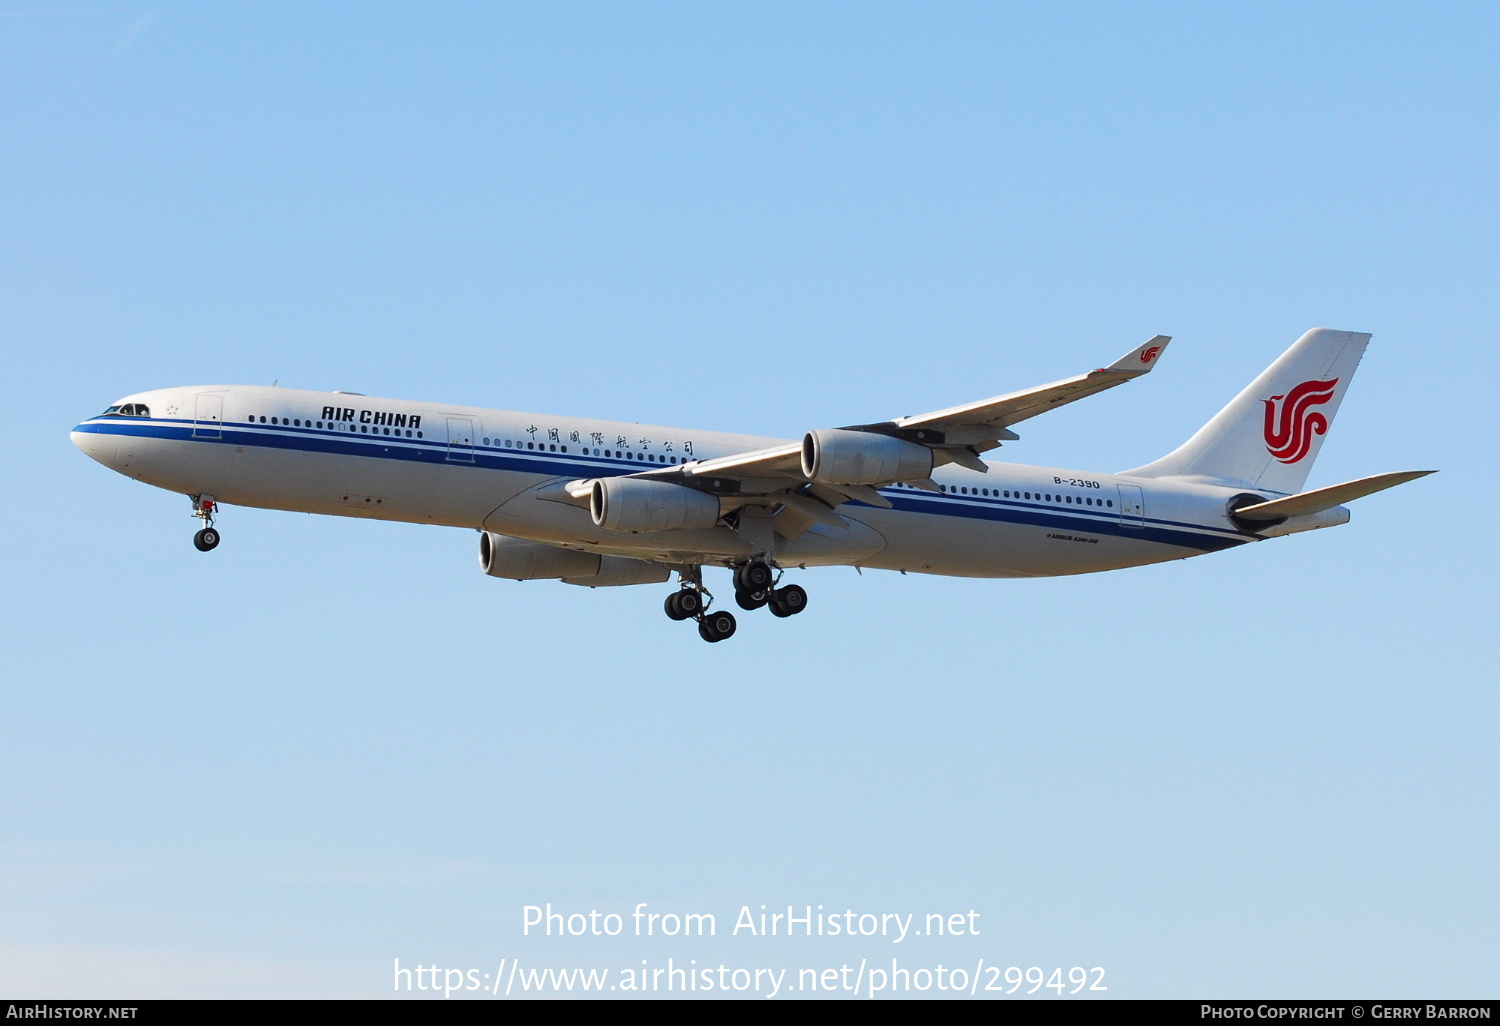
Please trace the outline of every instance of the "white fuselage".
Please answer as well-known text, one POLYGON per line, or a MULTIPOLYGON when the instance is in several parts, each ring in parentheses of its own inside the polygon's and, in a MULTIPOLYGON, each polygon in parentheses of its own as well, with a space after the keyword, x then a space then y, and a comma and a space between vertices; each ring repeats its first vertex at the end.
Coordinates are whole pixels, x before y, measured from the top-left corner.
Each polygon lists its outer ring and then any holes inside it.
MULTIPOLYGON (((596 527, 587 509, 559 494, 558 482, 628 474, 785 444, 779 439, 272 387, 212 386, 148 391, 119 401, 130 415, 100 415, 76 426, 72 440, 94 459, 128 476, 176 492, 244 506, 480 529, 529 540, 669 563, 733 563, 757 554, 746 532, 722 525, 702 530, 630 533, 596 527)), ((1226 508, 1245 489, 990 462, 986 473, 947 464, 933 474, 941 493, 896 484, 879 490, 892 509, 851 502, 837 508, 846 526, 817 525, 791 540, 767 532, 781 566, 847 565, 956 576, 998 577, 1076 574, 1182 558, 1259 539, 1230 522, 1226 508)))

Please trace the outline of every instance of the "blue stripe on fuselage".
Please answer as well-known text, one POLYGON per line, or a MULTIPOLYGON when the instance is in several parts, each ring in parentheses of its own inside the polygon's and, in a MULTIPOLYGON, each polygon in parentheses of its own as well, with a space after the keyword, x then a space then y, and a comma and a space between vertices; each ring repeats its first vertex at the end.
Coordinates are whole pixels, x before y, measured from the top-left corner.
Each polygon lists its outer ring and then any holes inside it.
MULTIPOLYGON (((452 459, 448 443, 434 440, 337 432, 321 429, 225 423, 208 429, 221 432, 218 438, 194 437, 194 420, 106 418, 82 422, 73 431, 302 451, 526 473, 542 476, 629 474, 669 466, 626 459, 521 450, 494 450, 479 446, 456 450, 473 459, 452 459)), ((1256 540, 1228 529, 1147 517, 1144 526, 1127 526, 1116 511, 1092 513, 1076 508, 1071 510, 1020 500, 887 488, 880 491, 896 511, 1035 526, 1142 540, 1208 552, 1225 549, 1256 540)))

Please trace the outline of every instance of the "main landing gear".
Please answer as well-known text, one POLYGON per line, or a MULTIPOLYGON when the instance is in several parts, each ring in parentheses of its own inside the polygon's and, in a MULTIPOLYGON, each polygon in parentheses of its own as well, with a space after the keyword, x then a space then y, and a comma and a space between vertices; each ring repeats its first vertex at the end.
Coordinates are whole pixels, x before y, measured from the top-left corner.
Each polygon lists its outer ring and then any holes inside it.
POLYGON ((804 589, 797 585, 776 588, 777 573, 762 560, 753 560, 736 568, 734 577, 736 601, 743 609, 751 610, 769 606, 773 615, 783 618, 799 613, 806 607, 807 595, 804 589))
POLYGON ((674 620, 697 619, 700 635, 705 641, 718 642, 732 636, 738 626, 734 616, 726 611, 707 611, 707 606, 712 597, 702 585, 701 567, 694 566, 680 571, 681 588, 667 597, 664 606, 667 616, 674 620))
MULTIPOLYGON (((754 560, 735 568, 734 579, 736 603, 743 609, 751 611, 768 605, 774 616, 785 618, 800 612, 806 607, 807 593, 798 584, 776 588, 777 572, 764 561, 754 560)), ((707 611, 712 597, 702 585, 701 567, 694 566, 680 572, 681 588, 667 597, 664 606, 667 616, 674 620, 697 619, 701 638, 710 642, 718 642, 732 636, 738 626, 732 613, 723 610, 707 611)))
POLYGON ((194 535, 193 544, 200 551, 207 552, 217 547, 221 539, 220 532, 213 526, 217 505, 216 500, 206 495, 190 496, 193 506, 193 516, 204 521, 205 526, 194 535))

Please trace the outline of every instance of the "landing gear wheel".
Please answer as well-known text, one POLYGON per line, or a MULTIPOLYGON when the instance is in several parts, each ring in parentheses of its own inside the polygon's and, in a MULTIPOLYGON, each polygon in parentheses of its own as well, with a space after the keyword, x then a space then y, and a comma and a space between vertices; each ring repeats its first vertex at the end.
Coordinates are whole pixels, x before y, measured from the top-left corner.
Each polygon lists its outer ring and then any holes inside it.
POLYGON ((737 626, 734 616, 726 611, 721 610, 705 614, 699 622, 699 634, 706 641, 714 643, 724 640, 733 635, 737 626))
POLYGON ((664 608, 667 616, 676 621, 680 621, 694 617, 701 611, 703 604, 700 592, 688 589, 682 589, 669 595, 665 601, 664 608))
POLYGON ((807 601, 807 595, 804 589, 794 584, 775 590, 770 596, 770 607, 773 614, 779 617, 786 617, 794 615, 805 609, 807 601))
POLYGON ((204 494, 188 495, 192 504, 193 516, 202 521, 204 526, 194 535, 193 542, 198 551, 206 552, 216 548, 220 541, 220 534, 214 527, 214 519, 218 508, 217 501, 214 497, 204 494))
POLYGON ((770 566, 759 560, 752 560, 737 569, 734 576, 734 583, 736 590, 752 594, 769 591, 774 583, 775 575, 770 566))
POLYGON ((752 611, 766 605, 770 598, 770 592, 766 590, 755 592, 748 592, 736 589, 735 596, 736 603, 743 609, 752 611))

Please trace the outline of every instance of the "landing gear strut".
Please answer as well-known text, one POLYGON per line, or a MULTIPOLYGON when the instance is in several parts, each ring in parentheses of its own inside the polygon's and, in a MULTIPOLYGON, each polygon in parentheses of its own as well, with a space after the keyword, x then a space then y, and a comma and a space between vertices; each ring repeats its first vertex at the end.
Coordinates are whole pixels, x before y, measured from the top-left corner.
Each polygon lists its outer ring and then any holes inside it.
POLYGON ((202 495, 190 496, 193 506, 193 516, 204 521, 205 526, 194 535, 193 544, 200 551, 207 552, 217 547, 221 539, 220 534, 214 526, 214 519, 217 508, 216 500, 212 496, 202 495))

